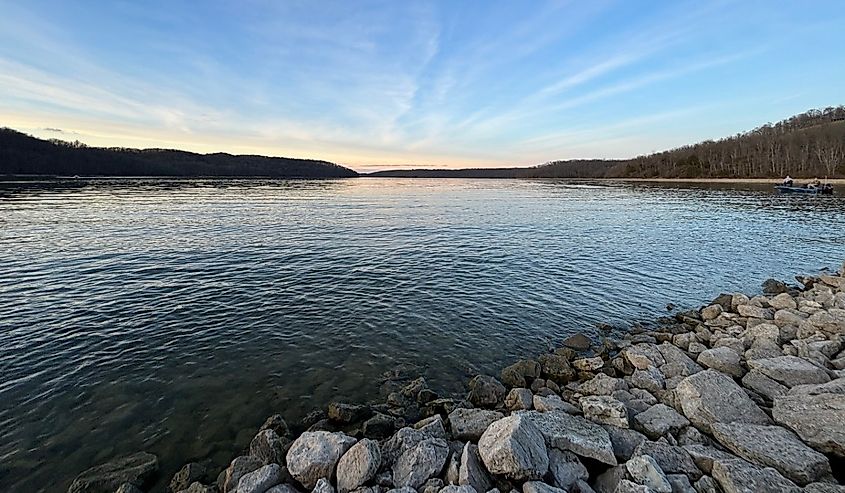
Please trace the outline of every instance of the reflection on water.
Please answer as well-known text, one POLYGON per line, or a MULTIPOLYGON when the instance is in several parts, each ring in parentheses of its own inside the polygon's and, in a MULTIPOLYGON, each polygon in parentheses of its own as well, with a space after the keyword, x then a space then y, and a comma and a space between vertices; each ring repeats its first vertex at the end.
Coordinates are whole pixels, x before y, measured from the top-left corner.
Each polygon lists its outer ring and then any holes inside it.
POLYGON ((159 455, 166 480, 185 460, 209 458, 222 465, 247 444, 256 426, 273 411, 294 420, 334 399, 362 400, 376 396, 381 373, 399 365, 423 373, 441 392, 460 391, 461 379, 474 372, 492 372, 516 358, 537 353, 574 331, 593 331, 596 323, 624 324, 662 314, 666 303, 695 306, 722 290, 756 290, 762 280, 833 266, 845 257, 845 201, 838 197, 775 196, 768 186, 667 185, 546 181, 360 179, 308 181, 146 179, 0 183, 0 476, 0 490, 61 491, 78 471, 123 453, 146 449, 159 455))

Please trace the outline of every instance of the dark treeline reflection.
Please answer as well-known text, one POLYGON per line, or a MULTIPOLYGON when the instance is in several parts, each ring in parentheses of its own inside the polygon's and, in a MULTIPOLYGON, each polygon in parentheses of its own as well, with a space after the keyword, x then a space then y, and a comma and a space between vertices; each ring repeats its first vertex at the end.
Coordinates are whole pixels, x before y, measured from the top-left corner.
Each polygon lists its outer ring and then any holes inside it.
POLYGON ((223 153, 203 154, 175 150, 161 149, 99 148, 86 146, 82 143, 38 139, 8 128, 0 128, 0 175, 115 176, 228 176, 303 177, 313 178, 358 176, 355 171, 324 161, 250 155, 232 155, 223 153))

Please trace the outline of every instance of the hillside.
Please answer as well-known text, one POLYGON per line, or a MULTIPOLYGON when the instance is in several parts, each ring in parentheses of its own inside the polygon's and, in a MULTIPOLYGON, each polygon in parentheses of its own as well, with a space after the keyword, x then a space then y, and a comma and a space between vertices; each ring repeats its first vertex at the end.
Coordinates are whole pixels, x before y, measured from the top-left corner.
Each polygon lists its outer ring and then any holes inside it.
POLYGON ((357 177, 356 171, 325 161, 251 155, 234 155, 222 153, 202 154, 175 150, 159 149, 98 148, 56 140, 42 140, 8 128, 0 128, 0 175, 110 176, 241 176, 322 178, 327 177, 357 177))
POLYGON ((845 177, 845 105, 818 110, 811 110, 773 124, 769 123, 747 132, 715 141, 709 141, 625 160, 579 160, 557 161, 526 168, 495 168, 448 170, 400 170, 376 172, 367 176, 420 177, 514 178, 778 178, 789 174, 796 178, 829 177, 845 177))

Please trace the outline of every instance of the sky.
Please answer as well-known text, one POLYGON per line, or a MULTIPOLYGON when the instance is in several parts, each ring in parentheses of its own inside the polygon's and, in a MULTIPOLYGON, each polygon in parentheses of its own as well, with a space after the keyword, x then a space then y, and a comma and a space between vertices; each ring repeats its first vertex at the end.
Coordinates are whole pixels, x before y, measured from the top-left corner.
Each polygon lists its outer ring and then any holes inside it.
POLYGON ((561 159, 630 157, 733 134, 810 109, 845 104, 845 1, 782 1, 530 0, 402 1, 214 0, 86 1, 0 0, 0 124, 43 138, 78 140, 90 145, 177 149, 326 159, 361 171, 410 167, 432 168, 526 166, 561 159))

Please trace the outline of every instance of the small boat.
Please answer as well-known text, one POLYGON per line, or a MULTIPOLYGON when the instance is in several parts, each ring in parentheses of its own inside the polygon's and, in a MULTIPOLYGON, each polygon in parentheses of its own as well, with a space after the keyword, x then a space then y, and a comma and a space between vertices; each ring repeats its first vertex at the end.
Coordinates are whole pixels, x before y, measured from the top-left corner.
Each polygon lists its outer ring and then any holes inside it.
POLYGON ((810 186, 804 187, 780 185, 775 186, 774 188, 781 193, 789 193, 812 194, 820 194, 829 195, 833 194, 833 187, 828 184, 817 187, 810 186))

